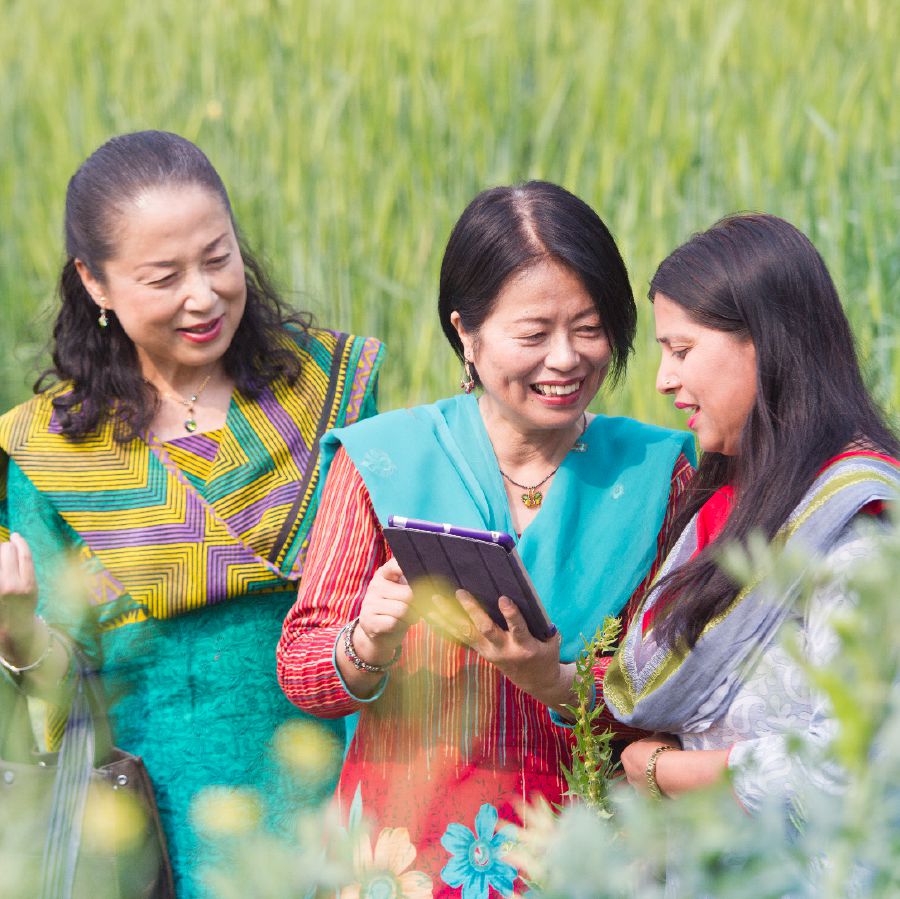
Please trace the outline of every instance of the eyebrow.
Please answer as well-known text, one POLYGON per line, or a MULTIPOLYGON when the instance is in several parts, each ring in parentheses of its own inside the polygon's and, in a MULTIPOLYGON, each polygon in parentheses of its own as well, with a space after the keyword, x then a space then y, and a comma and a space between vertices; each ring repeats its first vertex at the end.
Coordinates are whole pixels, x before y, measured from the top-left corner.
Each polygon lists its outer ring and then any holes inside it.
MULTIPOLYGON (((513 324, 517 325, 526 324, 546 324, 554 321, 555 319, 549 316, 544 317, 538 316, 524 316, 521 318, 515 319, 513 324)), ((592 307, 592 308, 579 313, 573 317, 573 321, 590 318, 596 316, 598 319, 600 316, 598 311, 592 307)))
MULTIPOLYGON (((157 261, 152 261, 141 263, 138 268, 152 267, 161 268, 169 268, 174 267, 179 263, 175 260, 161 260, 157 261)), ((227 235, 227 232, 224 232, 217 237, 202 248, 202 253, 207 253, 213 250, 217 244, 221 242, 227 235)))
POLYGON ((659 344, 668 345, 672 343, 690 343, 690 337, 679 335, 657 337, 656 340, 659 344))
POLYGON ((549 323, 552 320, 548 317, 529 316, 525 317, 519 318, 513 321, 513 325, 541 325, 549 323))

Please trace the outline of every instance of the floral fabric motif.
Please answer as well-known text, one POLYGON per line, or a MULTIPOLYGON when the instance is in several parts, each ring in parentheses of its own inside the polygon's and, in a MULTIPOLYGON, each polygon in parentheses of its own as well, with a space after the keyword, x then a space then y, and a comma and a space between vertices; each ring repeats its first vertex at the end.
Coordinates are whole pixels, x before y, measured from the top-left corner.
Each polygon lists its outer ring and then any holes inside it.
POLYGON ((429 899, 433 896, 432 879, 421 871, 406 871, 416 857, 416 850, 410 842, 408 830, 402 827, 394 828, 383 828, 378 836, 373 853, 369 836, 362 837, 358 847, 355 860, 360 882, 343 889, 340 894, 340 899, 429 899))
POLYGON ((366 452, 361 462, 362 466, 376 475, 383 477, 388 478, 397 472, 397 467, 387 452, 373 448, 366 452))
POLYGON ((441 872, 442 880, 453 888, 462 887, 462 899, 488 899, 490 887, 504 896, 511 896, 517 873, 516 868, 502 860, 508 846, 513 842, 512 828, 505 827, 495 833, 499 815, 495 807, 489 804, 483 804, 476 817, 474 834, 469 828, 457 823, 449 824, 441 840, 441 844, 452 856, 441 872))

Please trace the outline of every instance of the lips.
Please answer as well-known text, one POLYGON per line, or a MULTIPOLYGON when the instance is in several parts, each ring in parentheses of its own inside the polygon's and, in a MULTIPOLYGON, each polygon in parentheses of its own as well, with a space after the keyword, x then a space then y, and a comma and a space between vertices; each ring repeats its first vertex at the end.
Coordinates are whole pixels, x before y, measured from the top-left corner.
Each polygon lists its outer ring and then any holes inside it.
POLYGON ((529 385, 531 390, 539 399, 542 404, 547 407, 567 407, 575 405, 582 401, 585 379, 551 382, 534 382, 529 385))
POLYGON ((196 343, 202 343, 209 342, 216 339, 221 332, 224 319, 224 314, 215 319, 186 328, 181 328, 177 329, 180 334, 190 341, 196 343))
POLYGON ((682 410, 686 409, 693 410, 693 414, 688 418, 687 425, 688 428, 693 430, 696 422, 696 419, 700 411, 700 407, 695 404, 685 403, 676 401, 674 404, 677 409, 682 410))

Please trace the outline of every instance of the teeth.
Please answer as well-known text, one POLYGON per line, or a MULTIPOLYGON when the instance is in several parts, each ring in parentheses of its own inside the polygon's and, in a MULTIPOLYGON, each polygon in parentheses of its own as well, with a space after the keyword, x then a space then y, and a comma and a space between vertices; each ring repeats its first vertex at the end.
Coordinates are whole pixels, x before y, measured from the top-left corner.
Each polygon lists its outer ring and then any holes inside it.
POLYGON ((539 393, 545 396, 565 396, 570 395, 577 391, 581 386, 581 382, 565 385, 534 384, 533 387, 539 393))

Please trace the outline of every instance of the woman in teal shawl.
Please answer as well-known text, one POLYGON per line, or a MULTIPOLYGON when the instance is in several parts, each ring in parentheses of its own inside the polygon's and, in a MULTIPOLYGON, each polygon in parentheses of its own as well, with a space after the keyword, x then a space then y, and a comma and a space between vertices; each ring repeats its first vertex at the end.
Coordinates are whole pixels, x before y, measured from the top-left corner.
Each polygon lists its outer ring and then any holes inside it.
POLYGON ((623 752, 624 771, 636 788, 672 796, 718 781, 727 768, 736 797, 751 812, 770 801, 796 817, 809 790, 826 795, 842 788, 842 775, 826 754, 837 724, 826 698, 811 688, 803 663, 840 670, 839 643, 829 621, 856 601, 842 584, 850 564, 873 553, 871 530, 900 487, 899 445, 870 398, 861 376, 848 323, 826 266, 809 240, 789 223, 768 214, 729 217, 674 251, 660 266, 650 286, 662 355, 657 387, 690 413, 689 423, 704 454, 679 524, 684 526, 640 615, 636 617, 605 679, 605 699, 620 722, 659 733, 631 744, 623 752), (778 544, 801 549, 835 576, 835 583, 805 600, 762 581, 742 588, 718 565, 719 547, 730 540, 744 545, 754 531, 778 544), (785 623, 794 626, 803 660, 791 657, 777 636, 785 623))
POLYGON ((535 793, 560 803, 566 788, 560 766, 571 762, 570 733, 550 719, 573 701, 574 657, 606 616, 620 613, 652 569, 669 508, 689 473, 689 435, 586 412, 604 380, 622 376, 635 329, 636 311, 624 264, 608 230, 589 206, 556 185, 535 182, 485 191, 468 206, 449 239, 441 270, 439 313, 445 334, 464 364, 463 395, 332 432, 323 441, 323 472, 328 472, 299 600, 287 620, 279 652, 279 676, 286 695, 301 708, 327 718, 361 712, 339 784, 339 803, 351 818, 361 814, 378 822, 374 845, 360 854, 360 895, 393 894, 408 896, 487 896, 491 888, 507 896, 521 885, 515 868, 504 858, 506 838, 498 819, 517 820, 520 801, 535 793), (531 636, 512 603, 500 601, 509 629, 499 628, 465 595, 422 621, 397 562, 391 559, 380 530, 394 514, 510 533, 559 636, 544 643, 531 636))

